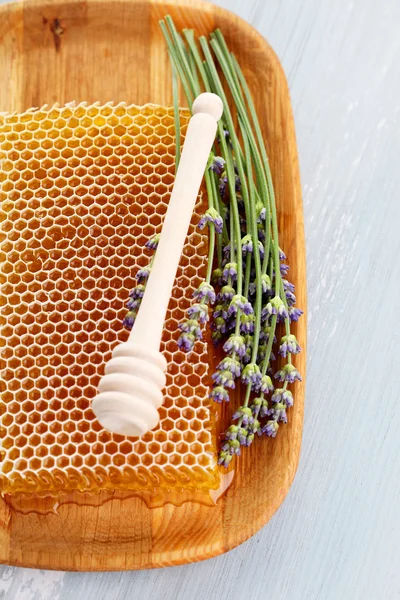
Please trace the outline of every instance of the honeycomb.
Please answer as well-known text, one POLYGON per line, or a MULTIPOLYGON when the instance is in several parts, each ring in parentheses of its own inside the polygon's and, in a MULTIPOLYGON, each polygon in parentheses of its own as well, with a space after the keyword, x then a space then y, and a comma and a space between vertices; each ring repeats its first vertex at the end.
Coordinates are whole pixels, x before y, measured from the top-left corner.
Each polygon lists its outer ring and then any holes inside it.
MULTIPOLYGON (((196 228, 204 203, 200 196, 188 236, 171 299, 161 347, 168 361, 167 388, 159 427, 140 439, 111 434, 100 426, 90 408, 101 375, 115 345, 127 339, 129 333, 121 326, 129 291, 134 287, 136 270, 147 265, 151 254, 144 242, 160 230, 174 179, 175 135, 173 109, 152 105, 138 106, 84 104, 30 110, 22 114, 0 115, 0 291, 1 425, 0 488, 3 493, 39 493, 109 489, 139 490, 218 489, 220 476, 216 463, 215 422, 208 399, 208 363, 207 344, 201 341, 189 358, 177 349, 178 324, 190 303, 191 295, 204 276, 207 237, 196 228)), ((188 111, 181 111, 181 127, 185 131, 189 117, 188 111)))

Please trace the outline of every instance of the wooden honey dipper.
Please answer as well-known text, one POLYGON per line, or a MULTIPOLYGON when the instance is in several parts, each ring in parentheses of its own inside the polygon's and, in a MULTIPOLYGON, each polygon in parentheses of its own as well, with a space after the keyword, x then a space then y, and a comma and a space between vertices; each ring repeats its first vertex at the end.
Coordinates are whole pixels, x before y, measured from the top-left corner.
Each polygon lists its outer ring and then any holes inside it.
POLYGON ((107 429, 115 433, 131 436, 141 436, 155 427, 159 421, 158 408, 162 405, 165 382, 166 360, 159 350, 165 317, 185 240, 203 176, 216 133, 218 120, 222 117, 223 107, 221 99, 213 93, 203 93, 196 98, 192 107, 192 117, 189 122, 178 169, 153 264, 138 314, 127 342, 115 347, 111 360, 106 364, 105 373, 99 384, 98 393, 91 404, 98 421, 107 429))

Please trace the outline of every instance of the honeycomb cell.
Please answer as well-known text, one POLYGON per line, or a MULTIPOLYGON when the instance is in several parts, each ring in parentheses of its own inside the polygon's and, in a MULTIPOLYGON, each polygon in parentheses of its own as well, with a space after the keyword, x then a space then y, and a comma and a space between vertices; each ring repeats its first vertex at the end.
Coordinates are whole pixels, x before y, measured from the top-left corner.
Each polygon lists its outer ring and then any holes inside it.
MULTIPOLYGON (((128 293, 135 284, 136 271, 148 264, 152 253, 144 247, 146 240, 160 231, 174 180, 175 160, 173 109, 152 105, 142 107, 108 104, 103 106, 83 104, 29 111, 21 115, 0 115, 0 234, 0 361, 2 388, 0 400, 1 428, 0 490, 4 493, 112 489, 144 490, 172 489, 174 477, 179 490, 193 469, 193 490, 218 488, 220 475, 216 465, 216 421, 208 399, 208 355, 205 341, 196 345, 196 354, 189 358, 176 348, 176 333, 196 287, 204 277, 208 234, 195 228, 207 204, 201 195, 197 204, 177 276, 166 321, 162 347, 169 364, 167 384, 159 427, 139 440, 111 434, 99 425, 89 405, 114 346, 128 338, 122 325, 128 293)), ((188 111, 180 111, 183 135, 189 119, 188 111)))

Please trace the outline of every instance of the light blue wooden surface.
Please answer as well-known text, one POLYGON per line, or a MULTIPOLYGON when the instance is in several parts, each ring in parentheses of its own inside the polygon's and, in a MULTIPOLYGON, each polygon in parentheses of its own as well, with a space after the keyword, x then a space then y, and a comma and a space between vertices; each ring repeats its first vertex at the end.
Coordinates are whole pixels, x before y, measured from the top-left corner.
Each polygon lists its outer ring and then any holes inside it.
POLYGON ((203 563, 155 571, 124 573, 82 574, 37 571, 4 567, 0 569, 0 600, 121 600, 134 598, 160 600, 266 599, 275 600, 393 600, 400 597, 400 429, 398 323, 400 304, 400 68, 400 1, 392 0, 218 0, 220 4, 243 16, 269 40, 281 58, 289 80, 296 122, 304 196, 308 261, 309 325, 308 381, 303 448, 298 474, 288 498, 270 523, 252 539, 228 554, 203 563))

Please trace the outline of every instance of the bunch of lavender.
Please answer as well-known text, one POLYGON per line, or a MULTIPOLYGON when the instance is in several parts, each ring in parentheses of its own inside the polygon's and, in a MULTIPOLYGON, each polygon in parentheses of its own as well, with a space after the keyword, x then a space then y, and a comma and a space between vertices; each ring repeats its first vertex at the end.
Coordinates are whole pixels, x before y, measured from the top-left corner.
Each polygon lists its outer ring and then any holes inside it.
MULTIPOLYGON (((229 51, 220 30, 211 34, 209 42, 204 36, 199 39, 200 49, 192 30, 183 30, 183 37, 177 31, 171 17, 160 22, 173 66, 173 82, 175 122, 179 124, 178 109, 177 78, 181 82, 190 108, 195 97, 204 90, 219 94, 224 104, 224 115, 218 125, 218 134, 205 174, 208 202, 208 209, 199 222, 199 228, 209 227, 209 253, 206 277, 194 294, 194 299, 180 328, 179 347, 189 353, 197 340, 201 339, 203 327, 210 321, 214 343, 222 346, 222 358, 214 374, 210 396, 216 403, 229 402, 231 390, 238 385, 244 385, 244 403, 232 414, 232 423, 224 433, 218 463, 228 467, 234 455, 239 455, 242 447, 252 443, 256 434, 275 437, 280 424, 287 422, 287 409, 293 405, 293 395, 287 387, 302 378, 293 363, 293 358, 301 349, 290 327, 303 312, 295 306, 295 289, 286 276, 290 267, 285 263, 286 257, 279 246, 276 205, 269 163, 258 119, 247 83, 237 61, 229 51), (240 127, 236 130, 228 102, 233 104, 240 127), (281 368, 276 367, 274 351, 284 360, 281 368)), ((135 316, 145 282, 141 278, 129 301, 135 316)), ((176 163, 179 161, 180 141, 177 145, 176 163)))

